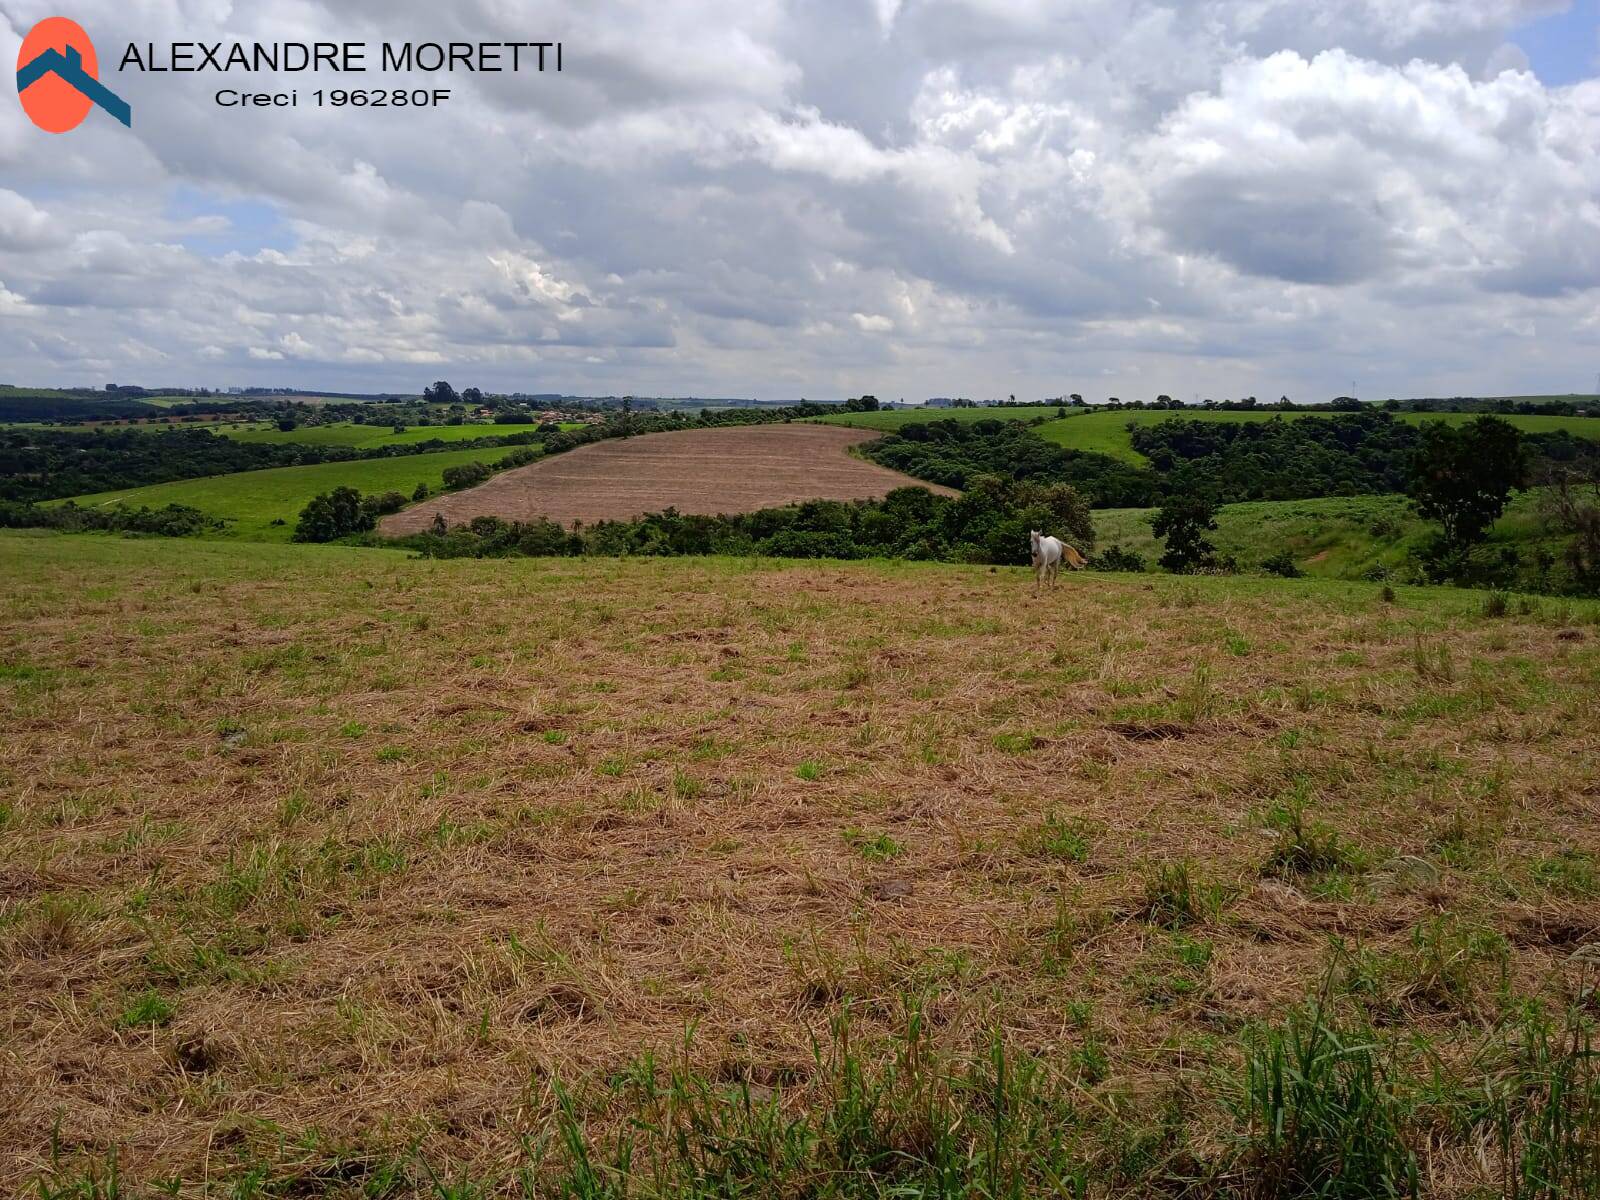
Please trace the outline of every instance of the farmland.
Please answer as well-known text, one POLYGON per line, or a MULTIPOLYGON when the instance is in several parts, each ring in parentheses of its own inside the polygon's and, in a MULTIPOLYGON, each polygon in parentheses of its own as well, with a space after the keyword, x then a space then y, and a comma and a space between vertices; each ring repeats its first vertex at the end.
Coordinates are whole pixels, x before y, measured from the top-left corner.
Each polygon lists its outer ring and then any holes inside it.
POLYGON ((267 541, 287 541, 301 509, 317 494, 341 485, 355 488, 365 494, 399 490, 409 497, 419 483, 426 483, 432 491, 441 487, 444 469, 472 462, 489 462, 504 455, 503 449, 446 451, 398 457, 275 468, 177 481, 79 497, 74 502, 87 507, 120 502, 132 506, 188 505, 229 522, 224 536, 267 541))
POLYGON ((628 518, 672 508, 685 513, 708 514, 746 512, 813 499, 852 499, 878 497, 897 487, 912 485, 948 492, 848 455, 848 449, 874 434, 805 424, 779 424, 664 433, 598 442, 501 475, 473 489, 427 501, 381 521, 380 531, 392 535, 424 531, 440 513, 453 525, 483 514, 522 520, 542 516, 564 524, 628 518))
MULTIPOLYGON (((1536 1005, 1557 1020, 1592 978, 1573 950, 1600 939, 1600 765, 1585 749, 1600 740, 1597 606, 1549 600, 1490 616, 1479 593, 1304 582, 1077 575, 1035 602, 1020 571, 932 565, 751 563, 737 560, 433 562, 372 550, 0 534, 0 702, 10 737, 0 776, 0 948, 4 953, 0 1190, 83 1184, 115 1159, 124 1192, 169 1180, 180 1194, 438 1194, 430 1179, 499 1192, 519 1166, 571 1187, 583 1168, 555 1135, 563 1114, 602 1164, 628 1116, 663 1119, 650 1088, 671 1070, 670 1095, 753 1136, 769 1106, 817 1131, 788 1157, 727 1160, 727 1143, 687 1143, 731 1171, 773 1171, 771 1195, 820 1170, 910 1187, 947 1151, 914 1140, 931 1094, 957 1160, 1044 1185, 1052 1172, 1081 1172, 1099 1195, 1146 1195, 1185 1179, 1240 1180, 1256 1144, 1244 1073, 1309 995, 1325 994, 1320 1020, 1367 1033, 1386 1081, 1381 1110, 1437 1195, 1500 1194, 1500 1142, 1482 1088, 1519 1089, 1536 1005), (1014 1123, 994 1129, 979 1096, 1000 1048, 1014 1123), (883 1087, 857 1144, 838 1141, 855 1085, 883 1087)), ((670 1147, 642 1137, 642 1164, 670 1147)))
MULTIPOLYGON (((1052 418, 1036 429, 1038 435, 1053 443, 1072 449, 1104 454, 1142 466, 1147 460, 1133 448, 1127 425, 1149 426, 1172 420, 1192 420, 1229 423, 1245 423, 1275 419, 1315 419, 1328 413, 1190 409, 1168 410, 1069 411, 1069 417, 1055 419, 1055 407, 932 410, 845 414, 820 419, 827 422, 890 431, 908 424, 945 419, 971 420, 1032 420, 1041 415, 1052 418)), ((1600 418, 1515 414, 1502 417, 1524 433, 1569 432, 1576 436, 1600 440, 1600 418)), ((1416 424, 1434 419, 1457 425, 1473 420, 1479 413, 1395 413, 1396 419, 1416 424)))

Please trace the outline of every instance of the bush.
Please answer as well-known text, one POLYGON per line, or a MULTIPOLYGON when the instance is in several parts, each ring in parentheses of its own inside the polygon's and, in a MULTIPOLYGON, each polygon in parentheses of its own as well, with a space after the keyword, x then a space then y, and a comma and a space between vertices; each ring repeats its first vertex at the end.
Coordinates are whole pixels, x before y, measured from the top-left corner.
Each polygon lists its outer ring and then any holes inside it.
POLYGON ((376 524, 374 514, 365 506, 358 490, 341 485, 331 492, 317 495, 301 512, 292 540, 296 542, 323 543, 354 534, 372 530, 376 524))
POLYGON ((473 462, 457 466, 445 468, 442 474, 443 483, 446 490, 456 491, 476 486, 484 482, 492 476, 493 471, 486 463, 473 462))
POLYGON ((1301 578, 1304 573, 1298 566, 1291 552, 1286 549, 1263 560, 1261 564, 1261 570, 1266 573, 1287 578, 1301 578))
POLYGON ((362 502, 363 509, 374 517, 391 514, 399 511, 407 505, 407 499, 404 494, 397 491, 391 491, 366 497, 362 502))
POLYGON ((1143 557, 1118 545, 1114 545, 1089 560, 1089 568, 1097 571, 1139 573, 1146 571, 1146 564, 1143 557))

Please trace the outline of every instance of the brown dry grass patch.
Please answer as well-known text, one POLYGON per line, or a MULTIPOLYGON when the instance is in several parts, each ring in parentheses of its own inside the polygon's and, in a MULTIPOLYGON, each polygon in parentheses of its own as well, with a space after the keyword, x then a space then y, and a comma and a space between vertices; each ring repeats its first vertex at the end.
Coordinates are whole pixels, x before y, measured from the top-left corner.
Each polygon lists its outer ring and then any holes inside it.
POLYGON ((848 454, 849 448, 880 436, 874 431, 822 425, 782 424, 649 434, 641 437, 608 439, 501 474, 475 488, 430 500, 381 520, 380 531, 393 537, 426 531, 439 513, 453 526, 486 515, 521 521, 541 516, 565 525, 629 519, 670 508, 689 514, 735 514, 816 499, 845 500, 880 498, 899 486, 919 486, 947 496, 952 490, 923 482, 848 454))
MULTIPOLYGON (((802 1088, 813 1067, 810 1039, 848 997, 868 1025, 914 990, 952 1039, 992 1022, 1028 1052, 1068 1063, 1092 1040, 1106 1058, 1083 1084, 1115 1108, 1171 1089, 1247 1021, 1280 1012, 1316 985, 1333 937, 1406 965, 1412 930, 1444 915, 1501 936, 1513 994, 1567 996, 1575 944, 1591 936, 1600 832, 1596 643, 1556 640, 1585 610, 1486 621, 1472 595, 1408 593, 1386 606, 1372 587, 1078 575, 1036 602, 1021 572, 936 566, 755 564, 729 561, 417 561, 380 551, 0 536, 0 709, 7 732, 0 807, 0 1192, 45 1169, 53 1137, 67 1162, 117 1155, 126 1178, 220 1179, 254 1161, 309 1170, 335 1146, 357 1156, 415 1144, 434 1162, 501 1167, 552 1112, 552 1079, 604 1078, 643 1051, 681 1046, 711 1076, 802 1088), (1289 879, 1263 871, 1296 804, 1347 846, 1351 869, 1289 879), (1448 682, 1418 670, 1418 641, 1452 653, 1448 682), (1162 894, 1164 865, 1187 864, 1195 903, 1162 894)), ((1395 1013, 1441 1038, 1498 1003, 1489 986, 1395 1013)))

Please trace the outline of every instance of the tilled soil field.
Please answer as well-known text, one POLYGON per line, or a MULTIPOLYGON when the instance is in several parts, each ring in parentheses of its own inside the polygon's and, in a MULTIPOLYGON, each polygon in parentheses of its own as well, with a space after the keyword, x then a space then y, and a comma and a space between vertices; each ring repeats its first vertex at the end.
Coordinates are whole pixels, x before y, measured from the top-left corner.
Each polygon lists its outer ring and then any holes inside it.
POLYGON ((876 499, 901 486, 922 486, 944 495, 955 493, 851 456, 848 448, 881 435, 875 431, 797 424, 674 432, 603 441, 502 474, 476 488, 431 500, 383 519, 379 531, 395 537, 427 530, 438 512, 453 526, 485 514, 520 521, 542 516, 565 525, 627 519, 671 508, 690 514, 740 513, 816 499, 876 499))

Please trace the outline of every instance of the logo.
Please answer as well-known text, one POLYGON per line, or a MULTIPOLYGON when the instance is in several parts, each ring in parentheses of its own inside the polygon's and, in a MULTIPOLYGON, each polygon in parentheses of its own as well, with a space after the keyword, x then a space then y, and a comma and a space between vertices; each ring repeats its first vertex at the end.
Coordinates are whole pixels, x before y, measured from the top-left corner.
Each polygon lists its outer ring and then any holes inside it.
POLYGON ((61 134, 77 127, 96 104, 126 126, 131 126, 131 111, 128 104, 98 81, 98 60, 91 40, 81 27, 65 17, 49 17, 36 24, 24 38, 17 62, 17 89, 22 106, 31 120, 44 131, 61 134))

